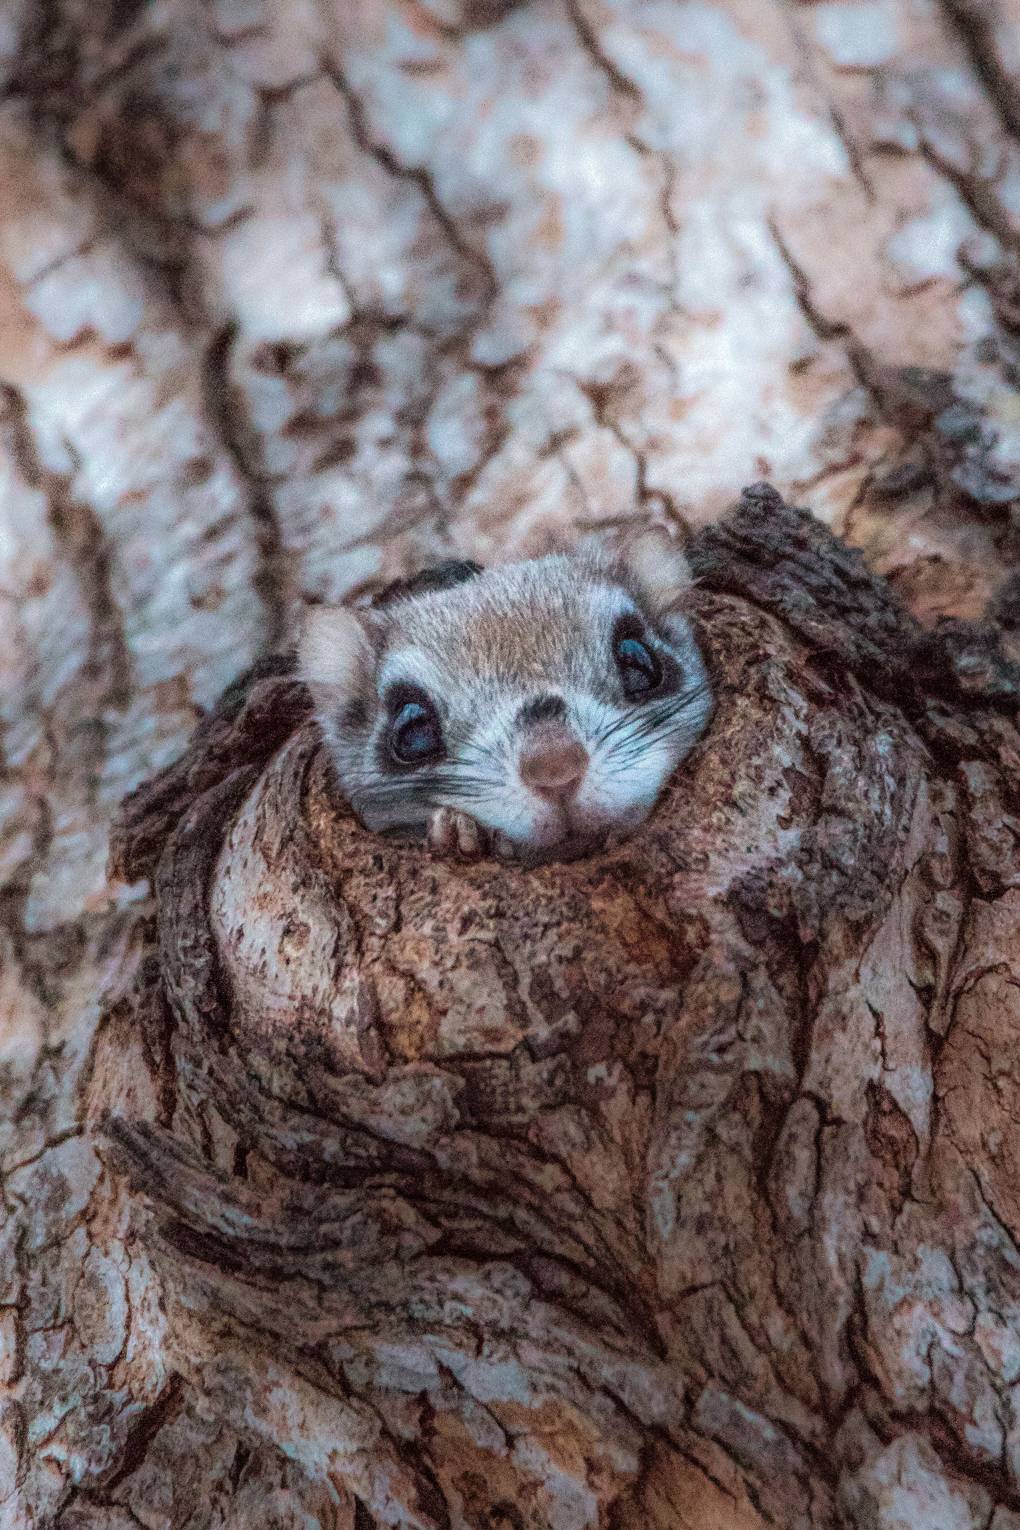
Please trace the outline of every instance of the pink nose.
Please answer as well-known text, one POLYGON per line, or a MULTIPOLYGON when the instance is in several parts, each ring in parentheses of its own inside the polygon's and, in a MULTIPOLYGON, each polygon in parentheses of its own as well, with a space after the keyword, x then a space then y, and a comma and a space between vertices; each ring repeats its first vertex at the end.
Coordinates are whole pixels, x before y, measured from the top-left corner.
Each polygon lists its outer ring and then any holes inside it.
POLYGON ((589 761, 588 753, 573 734, 561 726, 533 729, 519 762, 519 772, 522 782, 539 795, 555 801, 565 802, 574 796, 584 778, 589 761))

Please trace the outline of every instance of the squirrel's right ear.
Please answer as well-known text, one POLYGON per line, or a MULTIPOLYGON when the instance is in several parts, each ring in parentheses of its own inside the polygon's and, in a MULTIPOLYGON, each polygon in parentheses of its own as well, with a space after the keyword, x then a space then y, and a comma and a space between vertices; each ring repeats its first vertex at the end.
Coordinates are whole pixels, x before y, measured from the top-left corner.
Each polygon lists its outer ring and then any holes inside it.
POLYGON ((681 544, 658 524, 646 524, 608 536, 604 534, 586 537, 577 550, 590 570, 619 579, 639 597, 653 616, 664 616, 680 604, 693 582, 691 570, 681 544))
POLYGON ((306 609, 303 626, 298 645, 298 663, 300 676, 313 691, 328 690, 340 698, 356 692, 366 672, 371 655, 371 649, 362 614, 347 607, 312 606, 306 609))

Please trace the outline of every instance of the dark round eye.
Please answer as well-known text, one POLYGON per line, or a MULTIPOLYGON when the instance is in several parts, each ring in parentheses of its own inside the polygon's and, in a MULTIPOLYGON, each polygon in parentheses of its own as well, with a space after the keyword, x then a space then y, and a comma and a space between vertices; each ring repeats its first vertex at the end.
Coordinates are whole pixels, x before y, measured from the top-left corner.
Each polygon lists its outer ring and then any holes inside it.
POLYGON ((631 633, 624 631, 617 634, 614 643, 614 656, 620 672, 625 693, 628 698, 635 699, 651 693, 658 689, 663 679, 662 667, 656 655, 645 642, 631 633))
POLYGON ((401 707, 392 721, 389 738, 389 745, 392 756, 399 763, 409 765, 419 765, 432 762, 443 754, 442 732, 438 718, 432 707, 424 701, 408 701, 401 707))

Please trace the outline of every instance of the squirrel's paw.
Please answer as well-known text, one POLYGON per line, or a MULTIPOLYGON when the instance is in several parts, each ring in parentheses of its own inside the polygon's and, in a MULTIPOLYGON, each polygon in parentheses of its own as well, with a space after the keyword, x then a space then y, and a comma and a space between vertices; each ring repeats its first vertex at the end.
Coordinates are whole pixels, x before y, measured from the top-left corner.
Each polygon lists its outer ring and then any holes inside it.
POLYGON ((484 856, 489 847, 489 836, 485 828, 465 813, 446 807, 441 807, 432 812, 428 825, 428 844, 435 853, 464 860, 474 860, 484 856))

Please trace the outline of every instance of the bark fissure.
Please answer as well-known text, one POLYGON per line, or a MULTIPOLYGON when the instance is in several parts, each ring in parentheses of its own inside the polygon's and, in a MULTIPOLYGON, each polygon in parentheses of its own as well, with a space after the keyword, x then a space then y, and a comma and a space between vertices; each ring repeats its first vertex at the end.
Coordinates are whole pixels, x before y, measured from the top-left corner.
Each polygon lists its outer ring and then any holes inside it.
POLYGON ((216 334, 206 350, 203 374, 207 410, 245 486, 248 509, 256 525, 260 561, 254 584, 268 615, 265 637, 265 652, 274 652, 282 642, 286 629, 288 586, 286 553, 270 487, 253 467, 242 443, 246 434, 235 396, 235 386, 231 376, 231 354, 236 338, 235 327, 228 324, 216 334))
POLYGON ((941 6, 964 49, 976 76, 982 83, 1005 131, 1012 138, 1020 142, 1020 92, 1014 79, 1005 67, 996 41, 994 25, 995 8, 978 0, 941 0, 941 6))
POLYGON ((365 106, 335 58, 323 59, 323 71, 345 104, 355 140, 361 150, 377 162, 392 177, 415 185, 432 217, 455 254, 480 279, 484 302, 492 302, 498 289, 497 280, 485 255, 466 240, 456 221, 443 203, 427 167, 403 165, 390 149, 373 136, 365 106))

